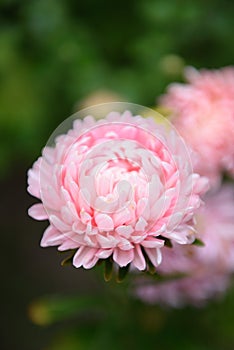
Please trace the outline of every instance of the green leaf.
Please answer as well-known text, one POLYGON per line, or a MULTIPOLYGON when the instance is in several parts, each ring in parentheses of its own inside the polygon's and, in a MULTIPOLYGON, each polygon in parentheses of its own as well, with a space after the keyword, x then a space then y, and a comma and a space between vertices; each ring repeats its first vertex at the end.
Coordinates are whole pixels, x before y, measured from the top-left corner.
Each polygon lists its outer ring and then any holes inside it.
POLYGON ((46 326, 75 316, 82 312, 92 311, 97 310, 102 310, 103 306, 104 299, 94 296, 80 296, 76 297, 72 296, 63 297, 57 296, 50 296, 41 298, 34 301, 29 305, 28 314, 30 319, 36 324, 42 326, 46 326))
MULTIPOLYGON (((161 283, 166 282, 173 281, 188 277, 189 275, 185 273, 181 273, 177 272, 179 273, 167 274, 163 275, 156 273, 152 275, 151 273, 151 278, 156 279, 154 280, 158 283, 161 283)), ((153 281, 149 282, 150 283, 153 281)), ((147 283, 146 281, 145 283, 147 283)))

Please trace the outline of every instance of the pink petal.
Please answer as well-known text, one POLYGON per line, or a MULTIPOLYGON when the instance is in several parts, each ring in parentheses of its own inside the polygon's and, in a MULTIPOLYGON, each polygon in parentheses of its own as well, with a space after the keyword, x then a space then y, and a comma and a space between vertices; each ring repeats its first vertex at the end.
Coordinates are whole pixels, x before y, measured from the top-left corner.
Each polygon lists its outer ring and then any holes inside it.
POLYGON ((140 217, 136 224, 135 229, 137 231, 144 231, 147 225, 147 222, 141 217, 140 217))
POLYGON ((78 217, 78 216, 76 208, 73 202, 72 201, 68 201, 66 204, 72 214, 77 221, 78 217))
POLYGON ((164 241, 163 240, 152 237, 148 237, 148 238, 141 242, 141 245, 146 248, 159 248, 163 247, 164 243, 164 241))
POLYGON ((116 211, 118 205, 118 201, 116 200, 112 202, 107 202, 104 197, 98 196, 100 197, 97 197, 94 204, 94 208, 100 212, 107 212, 112 213, 116 211))
POLYGON ((86 234, 85 236, 84 234, 84 241, 87 246, 91 247, 95 247, 97 245, 96 238, 95 236, 93 241, 92 237, 94 236, 90 236, 86 234))
POLYGON ((112 192, 113 182, 112 178, 109 177, 111 176, 106 176, 104 173, 100 178, 98 182, 98 192, 99 196, 107 196, 108 194, 108 193, 112 192))
POLYGON ((135 247, 134 254, 133 265, 138 269, 142 271, 143 270, 145 270, 146 266, 145 258, 144 258, 140 245, 136 245, 135 247))
POLYGON ((177 181, 178 183, 180 176, 179 171, 176 171, 176 172, 172 174, 172 175, 168 180, 166 184, 167 186, 167 188, 174 187, 175 187, 177 181))
MULTIPOLYGON (((95 248, 91 248, 83 246, 79 248, 77 252, 74 256, 73 261, 73 265, 78 268, 79 267, 83 266, 87 268, 91 268, 86 266, 90 266, 89 264, 94 262, 94 256, 96 255, 97 249, 95 248)), ((96 258, 95 256, 96 261, 98 260, 97 256, 96 258)))
POLYGON ((61 197, 64 202, 69 202, 67 201, 71 202, 71 197, 67 190, 62 186, 61 185, 60 193, 61 197))
POLYGON ((147 149, 147 151, 143 149, 143 150, 140 151, 142 152, 138 152, 141 154, 142 166, 142 167, 147 175, 149 176, 153 176, 151 175, 155 174, 155 168, 153 167, 151 162, 150 161, 149 153, 147 149))
POLYGON ((188 244, 192 242, 189 242, 189 238, 193 238, 195 236, 191 235, 191 237, 188 237, 188 236, 187 232, 179 232, 173 231, 175 232, 168 233, 168 237, 171 239, 172 239, 176 242, 180 244, 188 244))
MULTIPOLYGON (((65 233, 62 235, 64 236, 66 241, 70 242, 70 241, 74 242, 75 248, 77 248, 81 246, 85 245, 84 237, 86 236, 82 235, 79 235, 75 233, 72 231, 65 233)), ((62 248, 66 246, 66 242, 64 240, 64 242, 58 249, 62 248)), ((70 248, 68 249, 72 249, 74 248, 70 248)), ((69 242, 68 244, 70 244, 69 242)))
POLYGON ((89 269, 95 266, 99 259, 95 254, 91 259, 86 262, 84 262, 83 266, 85 269, 89 269))
POLYGON ((171 199, 164 195, 162 195, 162 197, 157 200, 151 209, 151 216, 154 217, 155 222, 158 218, 163 216, 165 212, 168 208, 169 205, 171 201, 171 199))
POLYGON ((44 220, 48 219, 48 215, 44 208, 43 204, 39 203, 40 204, 35 204, 31 207, 29 208, 28 212, 29 216, 30 216, 35 219, 40 220, 44 220))
POLYGON ((55 149, 51 147, 46 146, 46 148, 45 146, 42 152, 43 157, 45 157, 45 159, 49 162, 47 163, 53 164, 53 163, 55 159, 55 149))
POLYGON ((42 200, 46 207, 59 211, 62 205, 62 202, 58 194, 54 188, 50 185, 47 187, 42 189, 42 200))
POLYGON ((42 239, 40 243, 41 247, 55 246, 63 243, 65 238, 64 235, 59 232, 56 228, 51 225, 45 230, 42 239))
POLYGON ((41 198, 40 187, 40 166, 42 158, 41 157, 33 164, 33 168, 28 171, 28 185, 29 185, 27 189, 30 194, 35 197, 40 199, 41 198))
POLYGON ((91 217, 86 211, 82 210, 80 212, 80 216, 82 223, 87 224, 91 221, 91 217))
POLYGON ((132 235, 131 237, 131 241, 136 244, 140 243, 147 237, 148 233, 143 233, 145 234, 132 235))
POLYGON ((125 208, 126 209, 121 210, 113 215, 113 220, 115 224, 115 226, 120 226, 124 224, 130 220, 131 218, 131 213, 129 209, 125 208))
POLYGON ((65 179, 66 190, 67 190, 72 199, 77 209, 83 209, 80 207, 79 200, 79 188, 77 184, 70 176, 66 176, 65 179))
POLYGON ((174 171, 174 167, 172 166, 173 165, 163 161, 162 164, 163 169, 165 170, 166 174, 167 177, 171 176, 174 171))
POLYGON ((62 219, 66 224, 68 224, 72 225, 74 221, 74 217, 72 213, 68 207, 67 206, 63 206, 61 209, 61 213, 62 219))
POLYGON ((161 250, 158 248, 145 248, 145 251, 151 261, 153 265, 157 267, 161 262, 162 260, 161 250))
POLYGON ((78 218, 73 224, 72 226, 72 230, 77 233, 80 234, 84 234, 86 230, 86 225, 82 223, 78 218))
MULTIPOLYGON (((82 188, 79 192, 79 205, 82 211, 83 210, 89 213, 90 213, 91 209, 91 195, 92 191, 94 196, 95 193, 94 190, 88 191, 88 189, 86 188, 82 188)), ((82 183, 81 186, 83 185, 82 183)))
POLYGON ((134 231, 131 225, 126 225, 128 226, 123 225, 118 227, 117 226, 116 231, 117 233, 125 237, 125 238, 129 238, 131 234, 131 233, 135 232, 134 231))
POLYGON ((209 182, 208 178, 204 177, 199 177, 199 174, 193 174, 193 191, 197 194, 202 194, 206 192, 209 188, 209 182))
POLYGON ((169 231, 174 230, 176 226, 178 226, 181 222, 184 215, 183 213, 179 212, 176 213, 170 216, 167 226, 167 230, 169 231))
POLYGON ((72 163, 69 163, 67 167, 67 171, 70 175, 74 181, 77 181, 78 174, 77 173, 78 169, 77 168, 77 164, 76 166, 75 162, 70 162, 72 163))
POLYGON ((146 207, 148 202, 148 198, 142 198, 140 199, 139 199, 137 203, 137 207, 136 211, 137 217, 140 217, 144 211, 146 207))
POLYGON ((116 247, 116 245, 119 241, 117 239, 110 235, 107 237, 102 236, 104 235, 98 234, 97 237, 97 239, 102 249, 103 248, 112 248, 116 247))
POLYGON ((123 250, 129 250, 134 247, 130 242, 128 242, 130 241, 122 237, 120 240, 120 243, 118 245, 119 248, 123 250))
POLYGON ((119 206, 120 208, 124 206, 126 202, 130 200, 132 197, 132 187, 128 181, 124 180, 122 180, 122 181, 118 183, 117 188, 118 193, 119 197, 119 206))
POLYGON ((97 253, 96 254, 97 257, 101 259, 105 259, 109 257, 109 255, 110 257, 113 251, 113 249, 99 249, 97 253))
POLYGON ((28 193, 35 197, 39 199, 41 199, 40 187, 39 184, 30 184, 27 188, 28 193))
POLYGON ((71 226, 70 226, 65 223, 59 218, 55 215, 51 215, 49 218, 49 219, 58 230, 62 232, 66 232, 71 230, 71 226))
POLYGON ((149 184, 149 205, 152 206, 156 202, 160 195, 163 188, 161 181, 158 175, 159 174, 154 174, 151 179, 151 182, 149 184))
POLYGON ((61 244, 58 248, 59 251, 65 251, 67 250, 79 248, 80 244, 77 242, 71 239, 66 239, 66 241, 61 244))
POLYGON ((95 216, 95 220, 99 230, 102 231, 112 231, 114 228, 114 224, 112 219, 106 214, 98 214, 95 216))
POLYGON ((134 258, 134 251, 133 249, 125 251, 121 250, 120 248, 116 248, 114 251, 113 256, 113 260, 121 267, 128 265, 134 258))

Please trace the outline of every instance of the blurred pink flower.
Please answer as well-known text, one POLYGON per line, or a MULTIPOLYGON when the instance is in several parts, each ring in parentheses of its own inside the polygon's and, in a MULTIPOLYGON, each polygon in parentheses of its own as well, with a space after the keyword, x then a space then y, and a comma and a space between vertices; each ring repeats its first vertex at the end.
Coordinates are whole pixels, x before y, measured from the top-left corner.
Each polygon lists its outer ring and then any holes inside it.
POLYGON ((220 294, 226 290, 230 280, 231 273, 234 273, 234 186, 224 184, 220 191, 209 195, 205 202, 205 206, 201 207, 196 215, 198 235, 205 244, 205 247, 189 246, 180 246, 174 243, 172 248, 163 247, 164 260, 157 270, 164 278, 168 276, 165 281, 152 283, 152 279, 139 280, 136 289, 137 295, 143 300, 150 303, 168 304, 169 306, 179 307, 185 304, 190 303, 197 305, 201 305, 210 298, 220 294))
POLYGON ((198 71, 193 68, 187 68, 185 74, 188 84, 183 84, 175 83, 170 85, 166 94, 160 98, 160 104, 165 107, 169 108, 171 112, 172 121, 178 131, 186 141, 197 154, 197 156, 194 160, 194 169, 200 174, 209 177, 215 187, 220 183, 222 171, 227 171, 234 177, 234 75, 234 67, 227 67, 219 70, 204 70, 198 71))
POLYGON ((45 147, 42 155, 28 172, 28 192, 43 202, 33 205, 29 210, 29 215, 38 220, 49 219, 50 224, 44 233, 41 243, 42 247, 58 245, 60 251, 77 249, 72 262, 75 267, 91 268, 101 259, 111 258, 121 267, 130 264, 143 271, 146 267, 145 253, 155 267, 161 263, 161 249, 164 244, 163 238, 168 238, 180 244, 190 243, 193 239, 193 218, 195 210, 200 206, 200 196, 207 188, 207 180, 192 172, 186 148, 180 138, 172 131, 168 133, 151 118, 134 117, 127 111, 122 114, 113 111, 104 119, 96 121, 89 116, 82 121, 77 119, 67 134, 56 137, 54 148, 45 147))

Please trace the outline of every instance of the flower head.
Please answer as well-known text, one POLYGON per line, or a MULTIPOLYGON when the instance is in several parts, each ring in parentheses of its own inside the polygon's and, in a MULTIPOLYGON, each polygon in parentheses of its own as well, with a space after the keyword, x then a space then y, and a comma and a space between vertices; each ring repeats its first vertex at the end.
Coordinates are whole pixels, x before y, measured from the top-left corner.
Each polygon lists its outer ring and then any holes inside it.
POLYGON ((139 280, 136 289, 136 294, 146 302, 153 303, 167 304, 176 307, 182 306, 187 303, 191 303, 197 305, 201 305, 210 298, 220 294, 225 291, 229 283, 231 274, 234 270, 234 187, 230 185, 224 185, 218 193, 213 193, 208 196, 205 202, 206 205, 200 208, 196 214, 198 235, 206 245, 199 247, 194 245, 190 246, 180 246, 177 244, 173 244, 173 249, 163 248, 164 259, 157 271, 166 279, 159 283, 153 283, 151 279, 144 280, 144 286, 139 280))
POLYGON ((161 250, 165 238, 184 244, 193 241, 192 219, 195 211, 200 205, 200 194, 206 190, 207 180, 192 172, 186 147, 180 138, 173 132, 167 132, 151 118, 142 118, 127 111, 122 114, 115 112, 109 113, 106 118, 97 121, 89 115, 83 121, 78 119, 74 121, 72 129, 56 138, 54 147, 45 146, 42 156, 34 164, 28 175, 28 191, 34 196, 41 199, 42 203, 33 205, 29 210, 29 216, 39 220, 49 219, 50 224, 44 233, 41 243, 43 247, 57 245, 61 251, 74 249, 73 266, 78 267, 91 268, 101 259, 111 258, 120 268, 131 263, 135 268, 143 271, 146 267, 146 256, 155 267, 161 263, 161 250))
POLYGON ((175 83, 169 86, 167 93, 160 98, 160 103, 171 110, 172 121, 176 128, 191 148, 196 152, 197 156, 194 160, 194 169, 201 174, 209 177, 215 187, 220 182, 221 172, 226 171, 234 176, 234 148, 233 144, 234 136, 234 68, 229 67, 218 70, 204 70, 198 71, 193 68, 188 68, 185 72, 185 76, 187 80, 187 84, 181 84, 175 83))

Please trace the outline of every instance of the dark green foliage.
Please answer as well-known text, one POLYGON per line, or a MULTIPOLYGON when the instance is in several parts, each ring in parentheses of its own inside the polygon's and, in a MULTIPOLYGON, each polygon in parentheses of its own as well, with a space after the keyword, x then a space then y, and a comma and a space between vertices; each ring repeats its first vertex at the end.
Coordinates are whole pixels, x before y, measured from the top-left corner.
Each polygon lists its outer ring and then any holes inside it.
POLYGON ((171 310, 152 305, 146 305, 123 294, 123 285, 117 285, 112 294, 110 289, 102 295, 79 297, 58 297, 54 296, 36 301, 32 306, 37 313, 44 317, 37 319, 45 322, 40 325, 49 325, 53 330, 54 336, 45 349, 56 350, 65 350, 88 349, 92 350, 109 349, 119 350, 126 346, 130 349, 157 349, 167 350, 171 349, 206 350, 218 350, 222 349, 229 350, 233 349, 234 343, 233 329, 234 319, 232 310, 234 305, 233 296, 230 292, 225 301, 219 301, 211 302, 207 307, 195 308, 189 307, 181 309, 171 310), (58 324, 57 329, 53 324, 58 324))
POLYGON ((234 58, 233 34, 234 28, 233 20, 234 2, 226 0, 221 1, 150 0, 136 0, 112 2, 102 1, 49 0, 31 1, 3 0, 0 4, 0 117, 1 138, 0 145, 0 162, 3 173, 12 159, 22 158, 34 159, 55 127, 72 113, 81 99, 96 91, 104 89, 118 93, 123 100, 150 106, 154 106, 157 96, 163 92, 166 85, 172 81, 182 79, 181 73, 184 64, 210 68, 233 64, 234 58))

